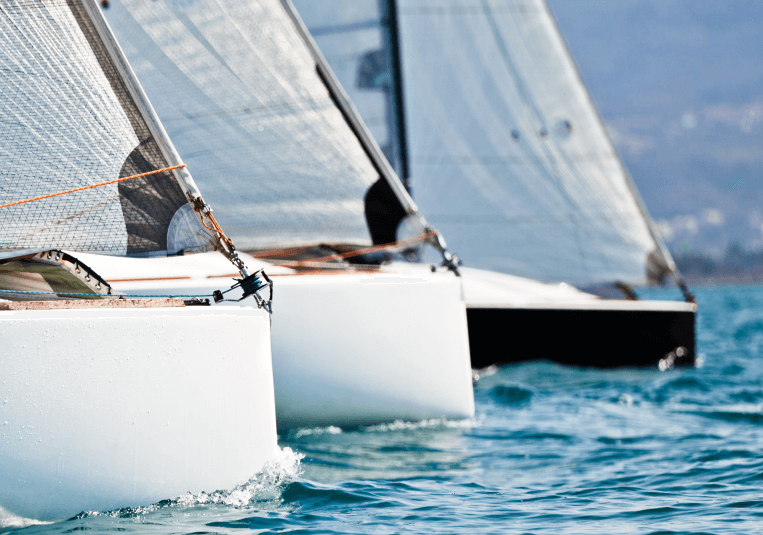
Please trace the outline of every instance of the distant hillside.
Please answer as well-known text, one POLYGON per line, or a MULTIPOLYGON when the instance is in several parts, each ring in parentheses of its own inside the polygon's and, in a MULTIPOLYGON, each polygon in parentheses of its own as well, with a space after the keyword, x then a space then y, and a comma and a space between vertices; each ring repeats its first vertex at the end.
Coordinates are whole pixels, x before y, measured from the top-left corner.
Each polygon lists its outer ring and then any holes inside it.
POLYGON ((714 257, 703 253, 695 252, 684 253, 678 252, 674 254, 677 265, 683 276, 690 284, 699 283, 750 282, 763 282, 763 251, 747 251, 738 242, 731 242, 721 257, 714 257))
POLYGON ((756 0, 711 1, 703 0, 548 0, 597 106, 653 217, 659 222, 667 243, 679 253, 700 250, 720 256, 730 242, 736 241, 749 250, 763 248, 763 48, 760 43, 763 32, 763 2, 756 0))

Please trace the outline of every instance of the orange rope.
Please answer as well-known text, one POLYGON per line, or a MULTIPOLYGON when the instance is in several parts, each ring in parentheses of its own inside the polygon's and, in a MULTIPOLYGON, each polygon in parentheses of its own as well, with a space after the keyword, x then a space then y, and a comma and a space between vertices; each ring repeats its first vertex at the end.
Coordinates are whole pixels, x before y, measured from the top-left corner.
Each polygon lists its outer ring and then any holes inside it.
POLYGON ((316 245, 311 245, 309 246, 298 247, 287 249, 266 251, 255 253, 249 253, 254 258, 270 258, 284 256, 291 254, 302 252, 316 247, 316 245))
POLYGON ((186 167, 185 164, 175 166, 117 179, 105 182, 60 192, 23 200, 0 205, 0 209, 22 204, 59 196, 72 193, 94 188, 138 178, 165 172, 180 168, 186 167))
POLYGON ((426 233, 410 238, 386 244, 374 246, 362 249, 355 250, 344 253, 331 255, 323 257, 293 262, 284 262, 275 265, 286 267, 301 267, 315 263, 320 263, 333 260, 338 260, 398 247, 412 243, 424 241, 439 234, 435 231, 431 231, 426 233))
POLYGON ((218 244, 215 248, 217 251, 220 243, 224 243, 228 250, 226 256, 231 255, 231 261, 233 257, 238 258, 235 252, 235 247, 232 241, 225 234, 221 227, 212 214, 211 210, 199 196, 194 203, 194 210, 199 213, 202 225, 208 230, 216 234, 218 239, 218 244), (209 219, 211 227, 205 222, 205 217, 209 219))
POLYGON ((220 237, 221 240, 225 241, 231 251, 234 251, 235 249, 233 242, 227 237, 218 223, 214 217, 211 212, 205 214, 210 220, 214 228, 208 227, 204 221, 202 216, 202 223, 207 229, 217 233, 220 237))

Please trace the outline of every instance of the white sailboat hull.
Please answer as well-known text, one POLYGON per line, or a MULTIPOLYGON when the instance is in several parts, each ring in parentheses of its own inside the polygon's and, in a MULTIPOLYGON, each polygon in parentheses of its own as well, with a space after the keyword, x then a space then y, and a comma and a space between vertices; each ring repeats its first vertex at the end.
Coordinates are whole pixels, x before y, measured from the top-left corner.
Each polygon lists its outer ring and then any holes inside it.
MULTIPOLYGON (((272 267, 267 270, 275 282, 272 331, 272 347, 277 419, 279 428, 311 426, 358 426, 398 420, 417 420, 435 418, 466 418, 475 414, 466 315, 460 280, 451 273, 431 273, 429 267, 421 265, 403 272, 348 272, 318 275, 300 275, 287 269, 272 267)), ((230 286, 230 266, 210 255, 135 261, 87 255, 77 255, 111 283, 115 290, 126 293, 206 294, 230 286)), ((253 259, 247 258, 250 268, 262 265, 253 259)))
POLYGON ((4 377, 0 399, 0 508, 23 517, 47 520, 66 518, 87 510, 105 510, 146 505, 187 493, 230 489, 256 474, 277 451, 268 317, 264 312, 248 308, 183 307, 178 308, 0 311, 0 368, 4 377))
POLYGON ((416 275, 348 274, 337 275, 276 277, 277 303, 273 326, 273 355, 278 427, 338 425, 351 426, 398 420, 419 420, 431 418, 465 418, 475 414, 465 310, 459 280, 450 274, 416 275))

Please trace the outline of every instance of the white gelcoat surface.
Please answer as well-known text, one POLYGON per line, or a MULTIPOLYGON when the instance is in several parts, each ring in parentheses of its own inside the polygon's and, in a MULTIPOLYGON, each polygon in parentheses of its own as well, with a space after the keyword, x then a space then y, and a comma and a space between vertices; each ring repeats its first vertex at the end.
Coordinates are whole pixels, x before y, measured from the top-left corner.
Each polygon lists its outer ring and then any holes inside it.
MULTIPOLYGON (((393 273, 345 273, 329 275, 295 275, 290 269, 267 268, 275 283, 272 331, 273 363, 278 427, 328 425, 351 426, 397 420, 416 420, 441 417, 464 418, 474 414, 467 322, 460 280, 451 273, 430 273, 429 266, 400 264, 392 267, 393 273)), ((205 276, 198 270, 207 255, 151 259, 150 270, 143 270, 144 263, 135 260, 82 255, 82 260, 107 280, 122 279, 146 279, 112 283, 115 290, 122 292, 193 294, 228 288, 233 283, 212 270, 205 276), (181 275, 186 260, 188 279, 148 280, 181 275)), ((257 262, 246 259, 251 269, 257 262)))
POLYGON ((460 283, 452 274, 421 274, 417 276, 372 274, 277 277, 277 302, 273 325, 273 356, 278 426, 357 425, 396 420, 418 420, 437 417, 464 418, 474 415, 474 407, 467 325, 460 283))
POLYGON ((0 312, 0 494, 0 507, 24 517, 48 520, 70 517, 84 510, 101 510, 146 505, 192 492, 230 489, 256 474, 277 451, 268 315, 255 309, 191 307, 155 309, 113 309, 0 312))
MULTIPOLYGON (((227 282, 234 276, 240 277, 232 263, 219 252, 212 252, 183 256, 147 258, 124 258, 72 252, 70 254, 94 270, 108 281, 124 282, 135 281, 143 287, 146 280, 152 280, 174 278, 175 280, 194 279, 193 286, 197 286, 200 280, 211 278, 218 280, 210 283, 215 289, 219 286, 225 289, 231 285, 227 282)), ((239 251, 239 255, 251 272, 267 267, 267 274, 284 274, 295 273, 292 269, 271 265, 239 251)), ((167 281, 160 281, 159 286, 167 285, 167 281)))

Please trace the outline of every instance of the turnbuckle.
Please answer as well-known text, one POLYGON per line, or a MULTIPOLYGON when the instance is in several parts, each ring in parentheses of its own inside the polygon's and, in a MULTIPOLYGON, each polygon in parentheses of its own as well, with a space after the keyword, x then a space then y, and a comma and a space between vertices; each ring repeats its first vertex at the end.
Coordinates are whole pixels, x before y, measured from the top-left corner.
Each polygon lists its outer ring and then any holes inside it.
POLYGON ((460 273, 458 269, 462 262, 459 256, 454 254, 449 253, 447 250, 441 250, 441 254, 443 259, 439 265, 432 265, 431 270, 434 274, 438 268, 445 268, 450 271, 452 271, 455 275, 460 277, 460 273))
POLYGON ((461 277, 458 267, 463 264, 460 258, 457 254, 452 254, 447 250, 447 246, 442 236, 431 228, 427 226, 426 229, 429 232, 435 232, 435 240, 429 242, 441 253, 442 261, 439 265, 432 265, 430 270, 434 273, 439 268, 445 268, 448 270, 453 272, 457 277, 461 277))

